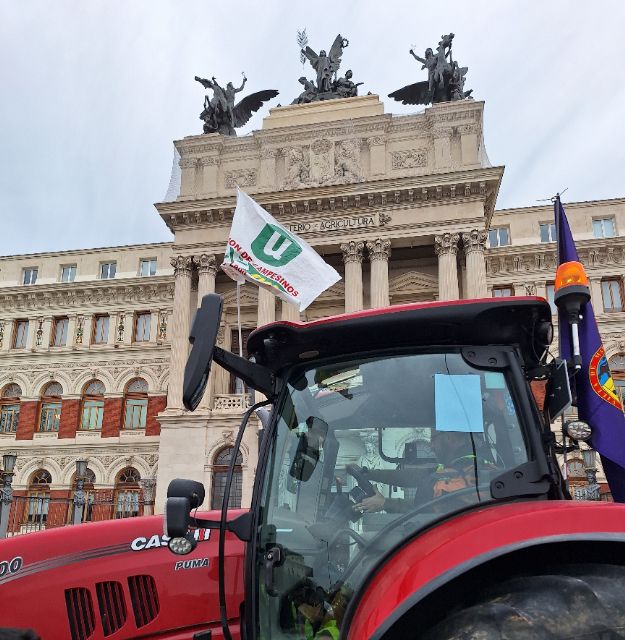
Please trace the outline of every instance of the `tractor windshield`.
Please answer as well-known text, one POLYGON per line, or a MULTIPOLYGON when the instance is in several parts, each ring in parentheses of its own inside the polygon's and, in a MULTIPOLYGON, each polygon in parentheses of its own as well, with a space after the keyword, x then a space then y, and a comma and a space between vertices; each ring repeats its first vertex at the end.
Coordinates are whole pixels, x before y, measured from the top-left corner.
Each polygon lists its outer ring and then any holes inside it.
MULTIPOLYGON (((349 599, 385 553, 431 522, 472 505, 491 501, 490 482, 496 476, 529 460, 515 400, 509 388, 509 366, 490 370, 471 366, 459 349, 446 351, 385 355, 319 365, 293 373, 278 411, 276 430, 266 463, 257 556, 260 638, 282 639, 337 637, 349 599), (278 548, 279 554, 266 552, 278 548)), ((515 366, 512 350, 504 353, 511 366, 515 366)))

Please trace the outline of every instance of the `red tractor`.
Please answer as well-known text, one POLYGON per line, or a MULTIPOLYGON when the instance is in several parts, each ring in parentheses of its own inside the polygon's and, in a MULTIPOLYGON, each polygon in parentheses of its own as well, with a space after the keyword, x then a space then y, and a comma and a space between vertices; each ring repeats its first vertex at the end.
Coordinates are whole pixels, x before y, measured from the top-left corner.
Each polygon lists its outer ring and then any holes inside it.
MULTIPOLYGON (((259 328, 248 338, 249 361, 214 346, 223 302, 215 294, 204 297, 191 333, 192 349, 185 374, 185 404, 192 410, 202 396, 213 360, 268 398, 247 410, 234 448, 239 446, 248 417, 265 404, 273 405, 263 429, 251 510, 197 515, 205 493, 199 482, 176 480, 169 487, 165 518, 166 537, 158 535, 158 517, 80 526, 7 540, 0 547, 0 560, 10 564, 0 577, 1 625, 35 628, 44 638, 100 639, 105 638, 243 638, 250 640, 508 639, 625 638, 625 507, 616 504, 572 502, 556 462, 556 443, 549 425, 570 401, 567 368, 546 360, 552 333, 550 306, 539 297, 414 304, 348 314, 306 323, 279 322, 259 328), (530 384, 534 380, 546 381, 545 407, 538 408, 530 384), (19 556, 19 569, 9 570, 19 556)), ((227 505, 235 458, 233 454, 223 501, 227 505)))

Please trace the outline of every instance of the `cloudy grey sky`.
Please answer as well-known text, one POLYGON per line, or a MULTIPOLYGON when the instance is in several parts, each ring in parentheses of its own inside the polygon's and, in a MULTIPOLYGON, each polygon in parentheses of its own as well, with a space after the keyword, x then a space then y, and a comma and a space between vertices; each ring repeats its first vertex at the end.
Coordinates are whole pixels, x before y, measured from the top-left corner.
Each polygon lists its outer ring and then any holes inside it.
MULTIPOLYGON (((249 91, 276 87, 281 95, 269 105, 289 103, 299 92, 302 72, 296 41, 296 30, 306 28, 313 49, 328 48, 337 32, 350 39, 343 68, 353 68, 355 80, 366 82, 362 89, 385 96, 399 87, 426 77, 407 51, 414 44, 419 52, 436 44, 442 33, 455 32, 454 57, 469 68, 467 83, 476 98, 486 100, 485 129, 486 148, 492 163, 507 165, 497 208, 531 205, 567 186, 566 200, 574 201, 625 196, 625 85, 623 81, 625 1, 579 2, 567 0, 439 0, 352 0, 308 2, 277 0, 227 2, 179 0, 0 0, 0 213, 2 220, 0 255, 169 240, 171 236, 151 204, 164 198, 170 175, 174 139, 201 132, 202 87, 193 81, 195 74, 238 83, 245 70, 249 91)), ((406 113, 416 110, 385 99, 387 112, 406 113)), ((260 126, 266 107, 239 134, 245 134, 260 126)))

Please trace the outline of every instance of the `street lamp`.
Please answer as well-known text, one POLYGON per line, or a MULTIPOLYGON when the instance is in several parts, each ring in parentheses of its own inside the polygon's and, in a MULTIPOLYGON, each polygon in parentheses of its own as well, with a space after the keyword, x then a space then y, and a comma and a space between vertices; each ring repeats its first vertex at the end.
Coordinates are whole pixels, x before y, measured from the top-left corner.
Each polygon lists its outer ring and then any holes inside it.
POLYGON ((0 539, 6 537, 8 525, 9 516, 11 508, 13 491, 12 486, 12 478, 13 478, 17 455, 13 453, 3 454, 3 468, 0 472, 2 479, 2 486, 0 489, 0 539))
POLYGON ((583 499, 588 500, 596 501, 600 500, 600 488, 597 482, 596 451, 590 447, 582 449, 583 464, 587 479, 587 487, 585 487, 583 491, 584 495, 583 499))
POLYGON ((83 488, 87 470, 88 460, 76 460, 76 488, 74 493, 73 502, 74 507, 73 522, 74 525, 82 523, 84 507, 86 502, 85 492, 83 488))

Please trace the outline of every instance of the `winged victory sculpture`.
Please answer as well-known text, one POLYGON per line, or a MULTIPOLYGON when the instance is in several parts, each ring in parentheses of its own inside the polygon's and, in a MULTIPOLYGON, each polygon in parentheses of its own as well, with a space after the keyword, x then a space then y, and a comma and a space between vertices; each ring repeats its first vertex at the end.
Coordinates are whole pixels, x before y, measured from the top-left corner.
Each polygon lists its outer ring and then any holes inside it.
POLYGON ((236 128, 243 126, 248 122, 254 112, 258 111, 263 104, 278 95, 278 90, 265 90, 253 93, 245 97, 235 105, 236 94, 242 91, 245 86, 247 79, 243 73, 243 80, 241 86, 237 88, 229 81, 224 89, 213 76, 210 80, 195 76, 195 80, 205 88, 213 91, 213 97, 209 99, 208 95, 205 96, 204 108, 199 117, 204 122, 203 133, 218 133, 231 136, 236 136, 236 128))
POLYGON ((298 80, 304 87, 304 91, 294 100, 292 104, 302 104, 317 101, 357 96, 357 87, 364 83, 355 83, 351 80, 353 71, 348 70, 343 78, 339 78, 338 73, 344 48, 349 45, 349 41, 338 34, 335 39, 327 54, 325 50, 320 50, 318 54, 308 46, 301 48, 302 60, 308 60, 316 73, 316 83, 303 77, 298 80))
POLYGON ((427 69, 428 75, 428 80, 408 85, 389 94, 390 97, 405 104, 420 105, 449 101, 461 100, 470 96, 473 90, 464 91, 464 83, 468 67, 460 67, 457 62, 453 60, 451 48, 454 34, 450 33, 442 36, 435 53, 430 47, 426 49, 423 58, 414 53, 411 48, 409 52, 416 60, 422 64, 422 69, 427 69))

